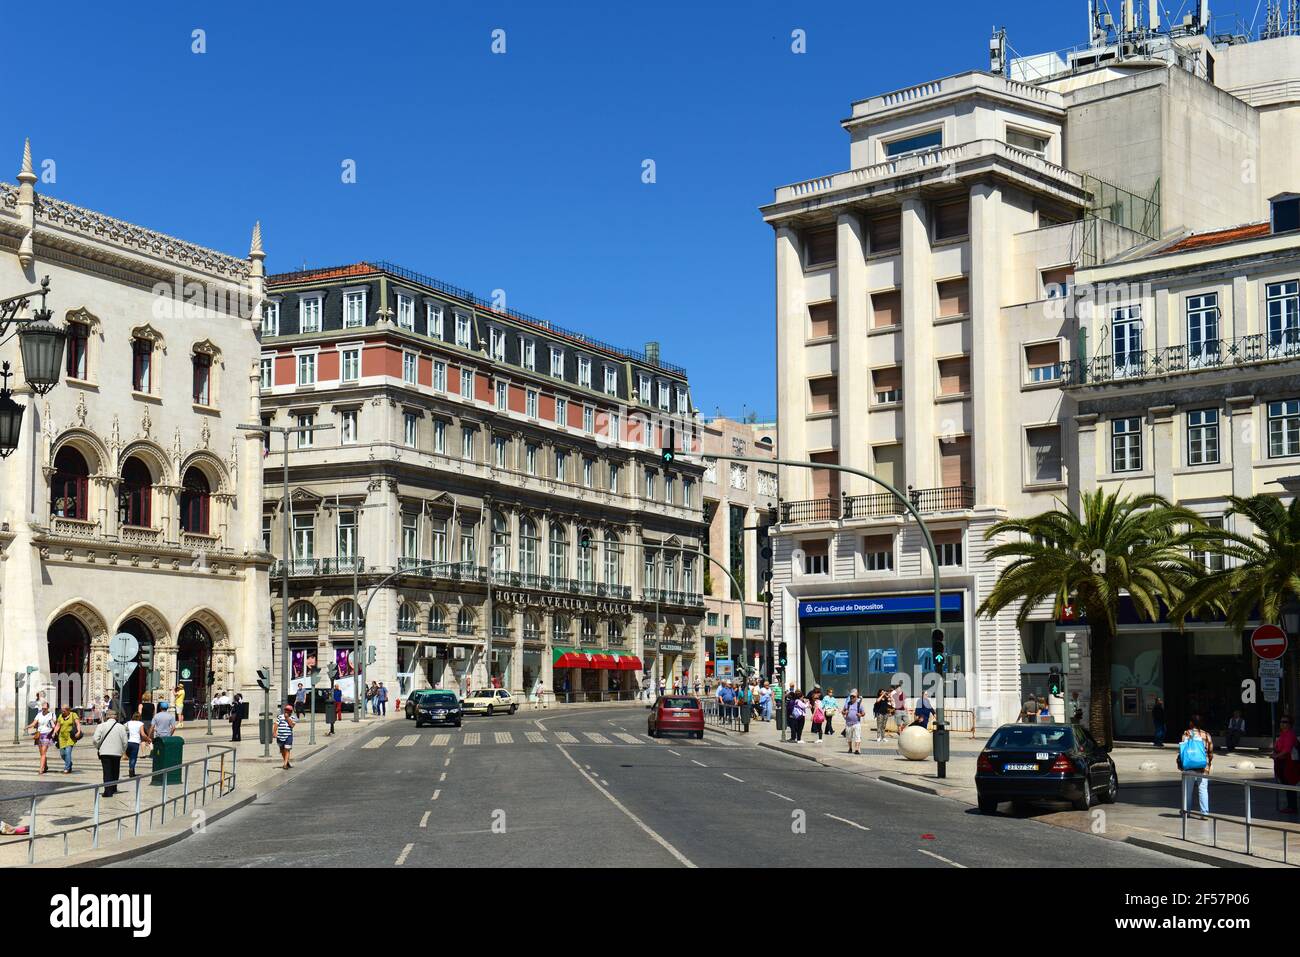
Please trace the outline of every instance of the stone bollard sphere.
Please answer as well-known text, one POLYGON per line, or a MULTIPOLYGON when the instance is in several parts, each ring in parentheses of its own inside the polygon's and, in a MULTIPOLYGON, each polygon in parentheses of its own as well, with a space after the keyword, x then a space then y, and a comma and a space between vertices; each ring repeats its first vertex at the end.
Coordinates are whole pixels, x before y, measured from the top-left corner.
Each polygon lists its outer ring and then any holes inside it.
POLYGON ((915 761, 926 760, 932 755, 932 739, 929 730, 918 725, 910 725, 904 728, 898 739, 898 750, 907 759, 915 761))

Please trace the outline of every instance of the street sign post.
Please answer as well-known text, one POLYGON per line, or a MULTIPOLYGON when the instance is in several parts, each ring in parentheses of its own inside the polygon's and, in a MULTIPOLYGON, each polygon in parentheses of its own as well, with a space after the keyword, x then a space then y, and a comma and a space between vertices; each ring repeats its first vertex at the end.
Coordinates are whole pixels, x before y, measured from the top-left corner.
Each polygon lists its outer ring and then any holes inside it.
POLYGON ((133 634, 121 632, 110 639, 109 648, 111 663, 111 671, 120 707, 121 694, 126 682, 137 667, 135 659, 139 651, 139 642, 133 634))
POLYGON ((1288 645, 1288 638, 1284 630, 1277 625, 1269 624, 1262 624, 1253 631, 1251 637, 1251 646, 1256 656, 1263 660, 1280 660, 1286 652, 1288 645))

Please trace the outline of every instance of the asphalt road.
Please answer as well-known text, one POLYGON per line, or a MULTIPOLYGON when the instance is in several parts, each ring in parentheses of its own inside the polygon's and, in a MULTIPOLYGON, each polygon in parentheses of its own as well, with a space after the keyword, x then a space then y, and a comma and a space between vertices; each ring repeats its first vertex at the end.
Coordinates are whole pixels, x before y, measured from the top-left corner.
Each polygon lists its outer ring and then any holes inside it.
POLYGON ((1188 862, 1102 838, 1025 819, 982 816, 964 804, 873 781, 709 734, 703 741, 646 737, 644 709, 622 708, 472 718, 459 730, 390 722, 345 750, 287 772, 294 779, 264 798, 170 847, 134 859, 123 866, 375 866, 438 867, 816 865, 931 867, 1183 867, 1188 862))

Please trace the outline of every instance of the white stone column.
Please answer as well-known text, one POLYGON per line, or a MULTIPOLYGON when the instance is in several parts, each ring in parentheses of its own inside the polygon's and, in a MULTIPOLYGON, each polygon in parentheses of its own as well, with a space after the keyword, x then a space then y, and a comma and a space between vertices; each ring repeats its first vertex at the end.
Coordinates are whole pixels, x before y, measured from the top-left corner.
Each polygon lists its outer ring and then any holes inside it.
MULTIPOLYGON (((969 225, 971 260, 969 281, 971 341, 970 367, 973 417, 971 448, 976 507, 1006 501, 1001 484, 1007 480, 1003 448, 1007 430, 1001 400, 1004 390, 995 383, 1007 374, 1000 364, 1000 336, 1001 272, 1005 257, 1000 220, 1002 201, 1001 189, 996 184, 980 183, 972 187, 970 194, 969 225)), ((1010 478, 1018 488, 1019 476, 1013 474, 1010 478)))
POLYGON ((1241 497, 1248 497, 1255 493, 1253 469, 1257 443, 1267 441, 1267 436, 1255 417, 1255 395, 1228 396, 1228 407, 1232 462, 1232 494, 1241 497))
POLYGON ((1151 458, 1150 467, 1154 477, 1154 492, 1173 502, 1173 479, 1175 442, 1173 421, 1174 405, 1164 405, 1151 407, 1149 411, 1152 435, 1151 458))
POLYGON ((903 368, 903 398, 905 429, 905 478, 898 486, 931 487, 936 484, 937 441, 934 424, 935 367, 933 340, 934 288, 927 204, 917 196, 910 196, 902 202, 901 222, 902 276, 902 331, 905 360, 903 368))
MULTIPOLYGON (((838 387, 837 446, 840 464, 866 471, 870 468, 867 403, 870 386, 867 356, 867 290, 864 225, 861 217, 852 212, 839 215, 837 227, 837 286, 836 295, 837 317, 838 387)), ((869 492, 869 482, 859 476, 841 473, 840 488, 850 496, 869 492)))
MULTIPOLYGON (((803 390, 806 386, 806 363, 804 354, 807 320, 801 248, 798 232, 792 226, 784 225, 776 229, 777 390, 778 438, 780 457, 807 460, 808 450, 805 429, 803 390)), ((781 467, 780 485, 787 500, 811 499, 811 470, 781 467)), ((719 463, 721 485, 726 464, 719 463)))
POLYGON ((1105 472, 1104 463, 1098 460, 1097 433, 1098 416, 1094 414, 1082 414, 1075 417, 1077 433, 1078 461, 1075 471, 1076 493, 1080 494, 1094 491, 1097 486, 1098 471, 1105 472))

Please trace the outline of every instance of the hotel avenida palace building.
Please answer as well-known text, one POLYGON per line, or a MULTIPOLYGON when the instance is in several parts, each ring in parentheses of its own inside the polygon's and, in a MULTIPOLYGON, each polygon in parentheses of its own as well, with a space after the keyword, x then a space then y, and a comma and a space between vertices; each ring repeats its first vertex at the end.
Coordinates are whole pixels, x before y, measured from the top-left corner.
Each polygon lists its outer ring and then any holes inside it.
MULTIPOLYGON (((270 662, 267 567, 259 536, 262 492, 260 436, 236 429, 258 415, 258 306, 264 281, 258 232, 247 260, 224 254, 40 194, 28 150, 15 186, 0 182, 0 299, 31 291, 47 275, 53 322, 67 331, 62 380, 45 396, 34 395, 24 381, 18 343, 12 333, 0 349, 0 358, 14 366, 13 398, 25 408, 18 448, 0 462, 0 668, 5 676, 4 713, 12 715, 12 675, 34 667, 25 696, 43 689, 79 705, 112 689, 107 648, 112 635, 127 632, 152 653, 160 687, 185 686, 190 701, 204 697, 209 669, 216 688, 255 688, 255 669, 270 662)), ((137 667, 121 691, 123 705, 131 708, 146 688, 146 674, 137 667)))
POLYGON ((278 436, 267 450, 262 524, 263 546, 280 557, 270 581, 277 617, 282 574, 289 572, 288 633, 295 680, 313 655, 349 674, 354 630, 360 618, 375 659, 365 674, 401 696, 422 687, 479 688, 491 682, 533 698, 539 691, 564 701, 628 697, 648 679, 703 678, 702 468, 679 459, 665 464, 661 452, 666 430, 679 451, 699 446, 685 371, 660 359, 656 343, 639 352, 620 349, 523 314, 497 308, 465 291, 391 264, 364 262, 269 277, 261 360, 262 417, 268 425, 296 429, 289 443, 290 515, 283 514, 283 449, 278 436), (289 522, 290 554, 283 556, 284 523, 289 522))

